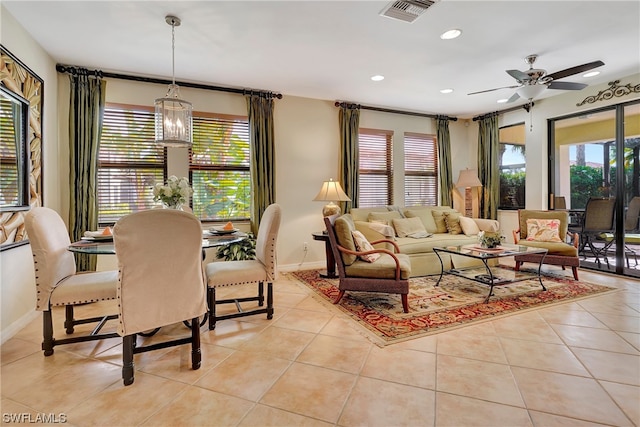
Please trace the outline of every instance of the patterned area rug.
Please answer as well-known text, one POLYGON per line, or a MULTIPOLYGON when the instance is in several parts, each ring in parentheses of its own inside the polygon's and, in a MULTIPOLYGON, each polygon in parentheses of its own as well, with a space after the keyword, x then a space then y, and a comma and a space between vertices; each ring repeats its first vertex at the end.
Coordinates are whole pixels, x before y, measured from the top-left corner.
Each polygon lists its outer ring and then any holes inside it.
MULTIPOLYGON (((483 302, 489 292, 489 286, 451 275, 445 275, 438 286, 434 287, 439 275, 414 278, 410 280, 409 313, 403 313, 399 294, 347 292, 338 305, 331 305, 346 314, 368 332, 367 336, 375 343, 382 346, 420 337, 481 321, 493 320, 499 317, 554 304, 566 302, 617 290, 610 287, 575 280, 569 277, 544 275, 542 280, 548 291, 543 291, 537 278, 530 279, 502 286, 496 286, 488 303, 483 302)), ((320 278, 318 269, 287 273, 309 287, 326 303, 331 303, 338 294, 338 279, 320 278)), ((502 278, 512 278, 516 273, 511 268, 500 268, 497 273, 502 278)))

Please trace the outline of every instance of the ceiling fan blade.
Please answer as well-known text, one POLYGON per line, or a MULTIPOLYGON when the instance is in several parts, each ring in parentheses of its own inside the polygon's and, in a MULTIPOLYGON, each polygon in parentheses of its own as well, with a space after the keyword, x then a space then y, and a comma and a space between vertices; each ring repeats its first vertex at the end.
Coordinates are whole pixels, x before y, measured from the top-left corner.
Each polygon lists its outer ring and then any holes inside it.
POLYGON ((549 77, 553 79, 553 80, 557 80, 573 75, 585 72, 587 71, 604 65, 604 62, 599 60, 592 62, 573 67, 563 70, 547 75, 549 77))
POLYGON ((467 94, 470 95, 484 93, 498 90, 505 89, 511 89, 520 87, 520 85, 516 85, 512 86, 508 86, 504 87, 496 88, 480 91, 469 93, 467 94))
POLYGON ((526 81, 530 80, 530 79, 529 75, 519 70, 506 70, 507 73, 518 81, 526 81))
POLYGON ((571 82, 564 82, 552 81, 548 86, 549 89, 573 90, 580 90, 588 86, 587 84, 571 82))
POLYGON ((520 98, 519 94, 516 92, 507 100, 507 103, 511 103, 515 101, 520 98))

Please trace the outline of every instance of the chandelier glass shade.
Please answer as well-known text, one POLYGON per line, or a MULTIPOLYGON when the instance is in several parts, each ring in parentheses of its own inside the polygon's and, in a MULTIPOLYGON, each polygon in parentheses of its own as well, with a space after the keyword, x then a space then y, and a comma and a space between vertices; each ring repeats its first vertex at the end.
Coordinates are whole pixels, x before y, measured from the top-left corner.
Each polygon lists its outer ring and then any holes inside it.
POLYGON ((167 16, 165 19, 168 24, 172 26, 172 82, 165 97, 156 99, 155 102, 155 143, 161 146, 168 147, 190 147, 192 144, 192 105, 190 102, 180 99, 180 94, 179 87, 175 83, 175 26, 179 26, 181 22, 179 18, 172 16, 167 16))

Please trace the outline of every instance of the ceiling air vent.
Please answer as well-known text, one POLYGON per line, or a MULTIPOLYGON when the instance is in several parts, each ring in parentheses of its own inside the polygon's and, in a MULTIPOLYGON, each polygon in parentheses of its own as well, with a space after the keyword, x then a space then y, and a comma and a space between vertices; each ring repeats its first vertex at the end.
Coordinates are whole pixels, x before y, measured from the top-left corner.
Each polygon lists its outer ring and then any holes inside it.
POLYGON ((385 7, 380 13, 380 15, 410 23, 412 22, 425 12, 428 8, 439 0, 402 0, 400 1, 394 1, 385 7))

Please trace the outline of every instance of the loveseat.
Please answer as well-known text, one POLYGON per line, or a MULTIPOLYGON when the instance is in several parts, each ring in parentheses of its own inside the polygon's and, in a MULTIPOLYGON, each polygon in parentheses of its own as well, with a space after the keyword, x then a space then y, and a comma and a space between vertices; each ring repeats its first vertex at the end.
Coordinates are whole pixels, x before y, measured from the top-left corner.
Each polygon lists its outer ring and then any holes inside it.
MULTIPOLYGON (((499 222, 494 220, 471 218, 465 217, 455 210, 448 206, 410 207, 383 206, 367 208, 353 208, 349 213, 357 229, 370 241, 393 238, 400 248, 400 252, 409 255, 411 266, 411 277, 441 273, 441 266, 437 256, 433 251, 433 247, 466 245, 477 243, 477 236, 480 231, 499 232, 499 222)), ((466 266, 474 261, 464 257, 458 257, 442 254, 445 269, 451 268, 451 262, 457 268, 466 266)))

